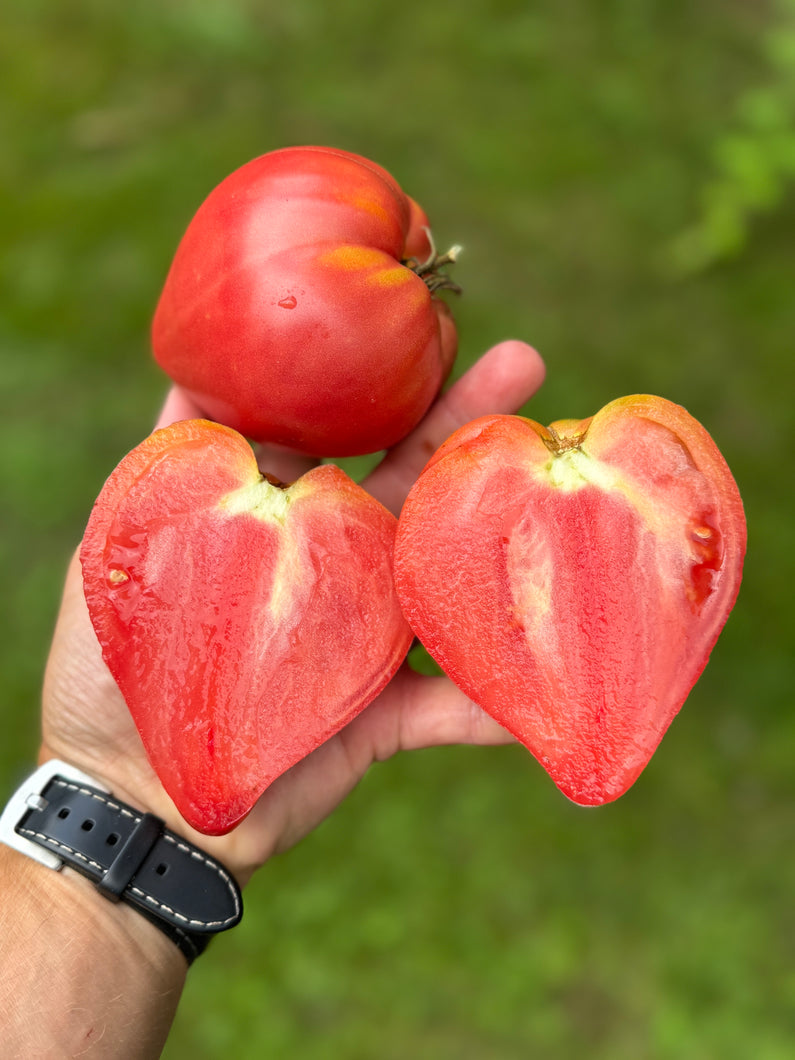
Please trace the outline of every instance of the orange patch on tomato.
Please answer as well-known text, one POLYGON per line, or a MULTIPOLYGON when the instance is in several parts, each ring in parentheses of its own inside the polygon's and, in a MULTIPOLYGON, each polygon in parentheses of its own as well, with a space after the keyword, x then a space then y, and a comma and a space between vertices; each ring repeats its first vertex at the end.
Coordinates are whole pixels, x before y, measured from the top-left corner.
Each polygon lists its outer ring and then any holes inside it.
POLYGON ((357 195, 353 194, 345 195, 339 194, 338 199, 347 203, 359 211, 367 212, 386 225, 392 224, 392 214, 379 202, 370 195, 357 195))
POLYGON ((320 255, 317 261, 321 264, 352 272, 367 272, 369 281, 380 286, 390 287, 405 284, 412 279, 413 273, 381 250, 367 246, 351 245, 342 245, 320 255))

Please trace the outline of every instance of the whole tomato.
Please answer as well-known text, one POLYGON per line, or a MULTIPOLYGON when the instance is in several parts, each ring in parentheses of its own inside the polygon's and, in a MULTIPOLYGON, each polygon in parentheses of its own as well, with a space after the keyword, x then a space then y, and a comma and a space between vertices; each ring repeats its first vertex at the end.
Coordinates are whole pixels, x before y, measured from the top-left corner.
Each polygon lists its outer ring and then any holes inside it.
POLYGON ((154 357, 167 374, 190 393, 204 413, 253 439, 281 444, 314 456, 343 456, 374 452, 394 445, 417 424, 438 393, 455 359, 457 339, 451 312, 435 292, 453 286, 443 267, 455 259, 456 248, 441 257, 434 254, 426 215, 383 168, 358 155, 325 147, 293 147, 270 152, 240 167, 217 186, 197 211, 177 249, 154 316, 152 338, 154 357))

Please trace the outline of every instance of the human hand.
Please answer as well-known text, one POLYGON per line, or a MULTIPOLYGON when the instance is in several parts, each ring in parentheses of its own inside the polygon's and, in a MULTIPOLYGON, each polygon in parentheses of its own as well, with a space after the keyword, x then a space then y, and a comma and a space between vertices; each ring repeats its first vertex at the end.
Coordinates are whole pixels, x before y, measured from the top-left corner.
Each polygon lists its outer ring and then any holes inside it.
MULTIPOLYGON (((70 565, 44 682, 41 762, 57 756, 105 782, 118 797, 163 818, 167 825, 225 863, 243 885, 270 856, 293 845, 334 809, 373 763, 404 750, 454 743, 498 744, 513 741, 507 732, 478 708, 445 677, 420 676, 404 664, 386 688, 355 720, 284 774, 265 791, 247 818, 226 836, 210 837, 197 833, 181 818, 153 771, 126 705, 104 662, 85 605, 79 561, 75 555, 70 565)), ((514 340, 496 345, 442 395, 414 431, 388 454, 361 485, 397 516, 406 495, 430 455, 458 426, 485 413, 514 412, 537 391, 544 378, 544 364, 534 349, 514 340)), ((261 447, 256 451, 261 469, 289 482, 313 465, 309 459, 274 447, 261 447)), ((171 391, 156 426, 201 415, 188 397, 176 388, 171 391)))

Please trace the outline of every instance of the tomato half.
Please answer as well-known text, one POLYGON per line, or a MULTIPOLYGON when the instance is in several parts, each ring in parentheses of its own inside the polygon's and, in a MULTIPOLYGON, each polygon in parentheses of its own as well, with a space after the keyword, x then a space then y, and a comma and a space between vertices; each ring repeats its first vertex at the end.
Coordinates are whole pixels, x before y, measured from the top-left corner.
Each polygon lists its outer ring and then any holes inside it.
POLYGON ((88 610, 106 662, 126 701, 152 765, 185 820, 209 835, 227 832, 248 813, 265 787, 363 711, 393 676, 413 639, 395 595, 391 571, 396 518, 334 465, 316 466, 290 486, 276 486, 260 474, 251 448, 238 433, 215 423, 186 420, 156 432, 125 457, 108 479, 95 504, 80 551, 88 610))
POLYGON ((437 451, 411 491, 400 516, 395 553, 396 586, 406 617, 428 650, 465 693, 524 743, 570 800, 594 806, 620 797, 641 773, 701 673, 735 601, 741 580, 747 533, 742 502, 729 468, 707 431, 681 407, 658 397, 639 395, 615 400, 590 419, 559 421, 548 428, 519 416, 486 416, 460 429, 437 451))

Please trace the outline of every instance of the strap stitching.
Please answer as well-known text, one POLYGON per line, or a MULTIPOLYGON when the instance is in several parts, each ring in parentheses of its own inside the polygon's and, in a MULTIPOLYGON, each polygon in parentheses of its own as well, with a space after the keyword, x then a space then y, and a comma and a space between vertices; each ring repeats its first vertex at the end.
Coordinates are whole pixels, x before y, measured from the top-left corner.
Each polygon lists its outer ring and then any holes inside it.
POLYGON ((105 870, 102 865, 91 859, 82 853, 63 843, 49 836, 31 829, 23 828, 16 830, 21 834, 32 838, 36 838, 42 840, 47 844, 52 845, 75 856, 98 871, 104 873, 105 870))
MULTIPOLYGON (((164 830, 161 837, 181 852, 203 863, 223 881, 233 899, 235 910, 233 915, 223 920, 206 921, 187 917, 134 885, 130 885, 130 891, 146 902, 187 925, 209 928, 222 928, 238 919, 240 907, 236 886, 232 882, 229 874, 223 867, 208 856, 164 830)), ((89 796, 137 822, 141 820, 141 815, 133 812, 104 794, 79 784, 54 777, 52 783, 89 796)), ((39 838, 70 853, 100 872, 105 873, 104 867, 80 852, 57 840, 29 829, 19 829, 20 833, 39 838)), ((175 928, 181 930, 178 923, 175 928)))
POLYGON ((189 918, 178 912, 164 903, 131 884, 130 891, 150 904, 155 906, 162 911, 190 926, 221 927, 231 922, 235 917, 230 917, 224 920, 209 921, 205 921, 189 918))
POLYGON ((61 787, 87 795, 94 799, 105 804, 112 809, 118 811, 124 816, 131 818, 137 822, 141 820, 141 815, 136 813, 124 805, 114 801, 112 798, 94 789, 89 788, 74 782, 70 782, 56 776, 52 778, 52 783, 61 787))

